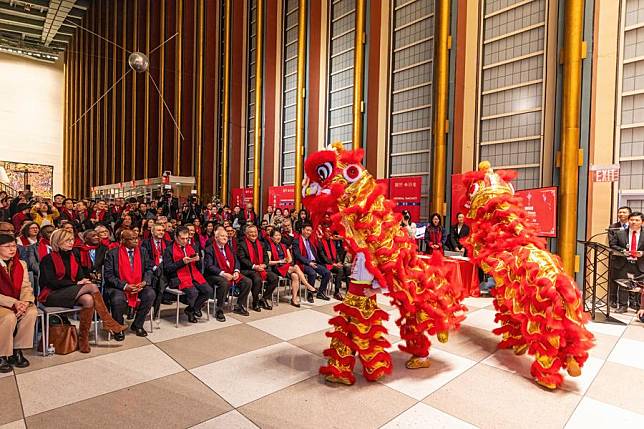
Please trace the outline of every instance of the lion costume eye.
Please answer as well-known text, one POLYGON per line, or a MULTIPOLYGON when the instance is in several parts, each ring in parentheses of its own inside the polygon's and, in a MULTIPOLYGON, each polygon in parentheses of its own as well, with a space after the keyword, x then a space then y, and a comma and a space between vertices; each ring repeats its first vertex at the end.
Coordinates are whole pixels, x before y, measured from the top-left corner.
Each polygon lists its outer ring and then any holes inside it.
POLYGON ((329 162, 325 162, 325 163, 319 166, 318 166, 316 171, 319 177, 321 182, 323 182, 329 177, 330 177, 333 170, 333 164, 329 162))
POLYGON ((352 183, 358 180, 362 172, 362 170, 361 166, 354 164, 348 166, 344 169, 343 174, 344 178, 350 183, 352 183))

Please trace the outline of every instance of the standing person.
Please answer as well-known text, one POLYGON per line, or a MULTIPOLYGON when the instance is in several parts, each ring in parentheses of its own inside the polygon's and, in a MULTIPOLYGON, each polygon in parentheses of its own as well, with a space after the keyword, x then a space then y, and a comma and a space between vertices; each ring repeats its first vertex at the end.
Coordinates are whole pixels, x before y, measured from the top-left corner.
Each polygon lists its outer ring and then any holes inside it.
POLYGON ((278 280, 278 276, 273 272, 268 270, 268 254, 258 238, 258 230, 256 225, 250 224, 246 227, 245 234, 245 238, 238 243, 238 258, 240 262, 241 273, 252 281, 252 298, 253 296, 252 309, 258 313, 263 308, 267 310, 272 310, 271 300, 273 292, 277 286, 278 280), (266 287, 262 294, 262 282, 266 282, 266 287))
POLYGON ((110 215, 108 213, 106 201, 100 200, 97 201, 90 217, 90 221, 95 227, 99 225, 106 226, 110 224, 112 220, 110 215))
POLYGON ((294 240, 295 240, 297 234, 295 234, 292 228, 292 222, 290 217, 285 217, 282 222, 281 229, 282 237, 282 241, 287 247, 291 248, 294 240))
POLYGON ((167 247, 163 255, 164 272, 168 278, 169 283, 169 287, 181 290, 185 295, 186 301, 188 305, 184 311, 187 316, 190 323, 197 323, 202 314, 201 309, 213 293, 213 289, 207 282, 197 267, 200 257, 188 243, 190 231, 185 227, 181 226, 176 229, 174 244, 171 246, 167 247))
POLYGON ((170 219, 176 219, 179 211, 179 203, 177 198, 173 196, 172 188, 167 188, 163 196, 159 200, 157 205, 161 210, 162 214, 170 219))
MULTIPOLYGON (((320 261, 316 247, 311 240, 311 236, 313 229, 310 224, 304 224, 301 235, 293 241, 292 250, 294 259, 298 264, 306 276, 310 285, 314 285, 318 274, 322 277, 321 284, 318 290, 316 298, 328 301, 330 299, 326 294, 327 287, 331 276, 330 272, 320 261)), ((307 292, 307 302, 313 302, 313 296, 311 292, 307 292)))
POLYGON ((89 344, 89 332, 94 312, 95 310, 101 318, 103 329, 115 333, 121 332, 128 327, 120 325, 113 319, 108 311, 98 287, 87 278, 87 273, 73 251, 74 239, 73 233, 60 229, 53 232, 50 239, 52 252, 44 257, 41 263, 39 279, 41 290, 38 300, 48 306, 72 308, 76 305, 82 307, 79 313, 80 322, 78 336, 79 349, 83 354, 91 351, 89 344))
POLYGON ((291 288, 292 288, 290 305, 298 308, 301 306, 299 296, 300 284, 304 284, 308 292, 313 293, 318 291, 308 282, 306 277, 298 265, 294 265, 291 252, 287 246, 281 242, 282 235, 278 229, 271 230, 269 245, 270 246, 269 255, 269 267, 278 275, 291 280, 291 288))
POLYGON ((12 367, 25 368, 31 364, 23 355, 23 349, 29 349, 33 348, 34 331, 37 315, 32 285, 29 280, 28 270, 25 262, 20 260, 18 255, 16 240, 13 236, 6 234, 0 234, 0 373, 7 373, 12 371, 12 367))
POLYGON ((464 213, 457 213, 457 224, 450 227, 450 231, 448 241, 452 250, 457 252, 461 252, 466 257, 466 250, 464 246, 464 238, 470 234, 469 226, 464 223, 465 217, 464 213))
POLYGON ((16 207, 16 213, 12 217, 11 221, 14 226, 14 230, 18 231, 21 229, 22 225, 25 220, 30 220, 30 208, 28 204, 24 203, 19 203, 16 207))
POLYGON ((47 202, 43 201, 44 202, 38 202, 33 205, 30 212, 32 220, 40 226, 50 225, 54 225, 56 220, 60 216, 57 208, 51 204, 47 202))
POLYGON ((231 219, 232 225, 235 230, 239 231, 244 224, 245 224, 245 220, 243 212, 241 211, 241 207, 237 205, 235 205, 233 209, 233 211, 231 215, 231 219))
POLYGON ((430 224, 426 228, 424 239, 427 245, 427 253, 431 253, 434 251, 438 251, 442 252, 445 244, 447 240, 447 235, 444 229, 441 224, 441 216, 437 213, 433 213, 430 218, 430 224))
POLYGON ((333 239, 333 234, 329 228, 324 228, 324 237, 320 239, 318 243, 318 253, 320 261, 334 276, 334 299, 342 301, 344 298, 340 292, 342 282, 344 279, 344 270, 343 261, 337 249, 335 241, 333 239))
POLYGON ((274 211, 273 206, 269 205, 268 204, 266 212, 262 218, 262 221, 266 221, 267 224, 273 224, 273 220, 275 215, 274 211))
MULTIPOLYGON (((128 308, 135 309, 134 320, 130 328, 138 337, 146 337, 147 333, 143 326, 146 318, 154 303, 156 295, 151 286, 152 282, 152 263, 147 253, 138 246, 138 238, 132 230, 124 230, 121 234, 121 242, 119 247, 110 250, 105 260, 105 268, 104 272, 106 289, 111 305, 112 316, 120 324, 124 324, 124 314, 128 308)), ((125 337, 124 332, 115 334, 115 341, 123 341, 125 337)))
POLYGON ((621 229, 625 230, 629 228, 629 217, 632 211, 629 206, 622 206, 618 208, 617 215, 617 221, 609 226, 608 231, 608 241, 609 243, 614 240, 616 233, 621 229))
POLYGON ((416 235, 417 225, 411 220, 411 216, 409 212, 410 211, 404 210, 402 213, 402 217, 401 226, 406 229, 407 232, 410 237, 415 240, 416 239, 416 235))
POLYGON ((58 222, 65 220, 68 222, 73 224, 78 228, 79 223, 77 214, 74 207, 74 203, 72 199, 66 198, 63 202, 62 206, 59 210, 60 216, 58 219, 58 222))
MULTIPOLYGON (((629 274, 636 276, 644 275, 644 234, 642 234, 642 224, 644 216, 641 212, 632 212, 629 216, 629 228, 626 230, 619 230, 614 236, 610 244, 611 248, 623 254, 615 258, 613 265, 615 272, 615 279, 620 279, 627 278, 629 274)), ((617 313, 624 313, 628 310, 630 292, 616 290, 617 309, 614 311, 617 313)), ((639 310, 639 301, 633 297, 631 299, 631 305, 635 310, 639 310)))
POLYGON ((228 243, 228 235, 223 227, 219 226, 215 232, 215 239, 211 245, 206 248, 204 260, 204 269, 206 278, 211 285, 216 288, 216 309, 215 316, 218 321, 222 322, 226 321, 223 309, 224 302, 230 288, 236 285, 239 287, 240 292, 235 306, 233 312, 247 317, 249 314, 246 308, 249 295, 252 287, 252 283, 250 279, 242 276, 240 264, 232 249, 228 243))
POLYGON ((273 216, 271 224, 277 229, 280 229, 283 219, 282 210, 279 208, 275 208, 274 216, 273 216))
POLYGON ((236 256, 238 253, 238 245, 237 234, 235 230, 232 226, 229 225, 224 227, 228 237, 228 243, 229 245, 233 250, 236 256))
POLYGON ((252 202, 247 202, 246 207, 243 212, 244 219, 244 223, 247 224, 252 224, 257 225, 257 215, 253 206, 252 202))

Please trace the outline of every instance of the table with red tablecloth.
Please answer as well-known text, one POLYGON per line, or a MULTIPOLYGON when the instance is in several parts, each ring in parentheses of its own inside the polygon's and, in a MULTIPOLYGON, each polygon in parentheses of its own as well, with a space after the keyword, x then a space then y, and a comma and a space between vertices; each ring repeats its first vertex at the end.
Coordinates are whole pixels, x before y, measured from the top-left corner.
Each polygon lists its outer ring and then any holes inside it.
MULTIPOLYGON (((476 297, 480 296, 478 272, 476 266, 467 258, 463 258, 443 257, 444 268, 447 281, 453 284, 457 284, 462 285, 465 297, 471 296, 476 297)), ((418 257, 423 259, 427 262, 430 263, 431 256, 427 255, 418 255, 418 257)))

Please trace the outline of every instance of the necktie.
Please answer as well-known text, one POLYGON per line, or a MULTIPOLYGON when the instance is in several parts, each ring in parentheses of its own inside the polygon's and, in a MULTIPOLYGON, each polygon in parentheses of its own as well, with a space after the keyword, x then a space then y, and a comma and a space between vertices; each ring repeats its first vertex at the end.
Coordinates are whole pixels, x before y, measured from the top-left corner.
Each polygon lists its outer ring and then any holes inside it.
POLYGON ((307 255, 309 259, 309 260, 313 261, 315 260, 314 256, 310 247, 310 244, 308 239, 305 239, 305 246, 307 250, 307 255))
POLYGON ((636 231, 633 231, 630 245, 630 250, 633 254, 634 253, 637 251, 637 242, 636 231))
POLYGON ((161 251, 161 247, 160 242, 161 241, 157 240, 155 242, 157 250, 157 251, 160 255, 161 251))
POLYGON ((132 250, 128 250, 128 255, 130 263, 131 268, 133 269, 134 267, 134 251, 132 250))
POLYGON ((227 264, 230 265, 225 251, 224 247, 220 247, 220 250, 227 264))

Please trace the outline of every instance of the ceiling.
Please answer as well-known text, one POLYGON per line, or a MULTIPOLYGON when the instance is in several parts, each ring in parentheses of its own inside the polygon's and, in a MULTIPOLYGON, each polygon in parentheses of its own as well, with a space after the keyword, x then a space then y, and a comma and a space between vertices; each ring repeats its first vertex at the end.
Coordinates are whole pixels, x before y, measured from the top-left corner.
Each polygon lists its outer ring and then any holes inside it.
POLYGON ((75 29, 81 24, 91 0, 0 0, 0 52, 23 56, 37 60, 49 62, 55 62, 70 42, 75 29))

